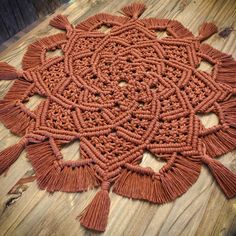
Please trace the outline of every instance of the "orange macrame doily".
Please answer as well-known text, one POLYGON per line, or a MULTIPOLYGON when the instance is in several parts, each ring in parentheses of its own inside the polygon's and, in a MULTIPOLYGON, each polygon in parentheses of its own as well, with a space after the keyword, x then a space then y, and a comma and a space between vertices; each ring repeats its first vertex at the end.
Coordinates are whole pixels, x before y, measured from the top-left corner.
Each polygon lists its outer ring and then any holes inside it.
POLYGON ((114 184, 112 191, 120 195, 135 199, 140 199, 160 204, 173 200, 184 193, 198 178, 202 162, 207 164, 219 185, 228 198, 236 196, 236 175, 214 158, 235 149, 236 145, 236 100, 232 98, 236 91, 236 63, 232 57, 201 42, 218 30, 213 23, 204 23, 200 28, 199 33, 196 37, 180 23, 174 20, 152 18, 148 19, 138 19, 145 9, 144 4, 132 4, 121 9, 125 16, 115 16, 103 13, 93 16, 73 27, 65 16, 59 15, 52 19, 50 24, 67 32, 42 38, 29 46, 22 63, 23 70, 19 71, 5 63, 0 63, 0 79, 17 79, 0 104, 0 120, 12 133, 22 136, 20 142, 0 152, 0 173, 4 172, 18 157, 25 146, 30 161, 34 167, 39 187, 48 191, 80 192, 92 187, 102 187, 80 217, 81 224, 88 228, 102 231, 106 228, 110 205, 109 194, 110 185, 114 184), (167 162, 158 173, 149 168, 139 166, 145 149, 167 162), (80 142, 80 157, 76 160, 63 160, 60 150, 63 144, 71 142, 77 138, 80 142), (219 124, 207 129, 200 123, 197 113, 215 112, 219 119, 219 124), (35 94, 45 97, 36 110, 29 110, 24 103, 35 94), (212 65, 212 71, 208 73, 197 69, 202 60, 207 61, 212 65), (60 49, 64 55, 47 58, 47 52, 60 49), (168 37, 157 39, 155 31, 167 30, 168 37), (104 25, 111 28, 107 34, 98 31, 104 25))

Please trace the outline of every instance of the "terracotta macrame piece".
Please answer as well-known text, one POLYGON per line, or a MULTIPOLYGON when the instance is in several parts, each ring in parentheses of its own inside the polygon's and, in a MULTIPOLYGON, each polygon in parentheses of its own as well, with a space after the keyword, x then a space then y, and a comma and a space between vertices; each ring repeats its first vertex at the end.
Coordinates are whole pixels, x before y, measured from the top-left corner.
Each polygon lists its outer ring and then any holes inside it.
POLYGON ((173 20, 152 18, 146 19, 139 18, 146 8, 143 4, 134 3, 122 9, 124 16, 115 16, 103 13, 93 16, 73 27, 65 16, 59 15, 52 19, 50 25, 67 31, 43 38, 30 45, 24 56, 22 66, 23 70, 19 71, 3 61, 0 65, 0 79, 16 80, 0 104, 0 120, 12 133, 23 137, 18 143, 0 152, 0 174, 8 169, 25 147, 30 161, 35 171, 39 187, 48 191, 79 192, 101 186, 100 190, 79 217, 81 224, 87 228, 102 231, 106 229, 110 205, 109 190, 129 198, 149 201, 158 204, 169 202, 186 192, 198 178, 202 163, 206 164, 222 190, 228 198, 236 196, 236 175, 218 161, 217 157, 236 148, 236 101, 233 96, 236 92, 236 62, 231 56, 221 52, 202 42, 217 31, 217 27, 211 23, 205 23, 200 27, 199 35, 195 36, 179 22, 173 20), (60 150, 63 145, 76 140, 80 140, 80 157, 76 160, 64 160, 60 150), (143 154, 146 150, 167 162, 157 173, 150 167, 140 166, 143 154), (209 128, 204 128, 196 114, 214 112, 219 117, 219 124, 209 128), (29 110, 25 104, 35 93, 45 98, 35 110, 29 110), (212 64, 212 72, 202 71, 198 68, 202 60, 212 64), (49 58, 46 55, 48 51, 62 50, 63 55, 49 58), (156 35, 156 31, 167 31, 168 37, 159 39, 156 35), (110 28, 109 32, 105 33, 98 30, 104 25, 110 28))

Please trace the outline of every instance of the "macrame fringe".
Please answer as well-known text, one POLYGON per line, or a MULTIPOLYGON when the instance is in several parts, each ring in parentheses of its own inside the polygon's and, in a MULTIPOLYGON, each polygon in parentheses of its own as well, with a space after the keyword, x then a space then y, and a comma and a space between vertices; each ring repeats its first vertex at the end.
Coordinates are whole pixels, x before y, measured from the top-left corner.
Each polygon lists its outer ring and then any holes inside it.
POLYGON ((66 34, 64 33, 60 33, 46 37, 43 38, 37 41, 37 43, 39 43, 42 48, 44 48, 51 49, 49 48, 53 47, 58 44, 65 43, 66 43, 67 37, 66 39, 66 34))
POLYGON ((220 187, 225 194, 228 198, 234 198, 232 197, 236 196, 236 174, 235 174, 218 161, 206 155, 204 155, 202 159, 205 164, 207 164, 211 172, 215 178, 220 187))
POLYGON ((0 62, 0 80, 13 80, 19 78, 21 76, 20 72, 19 72, 12 66, 5 62, 0 62))
POLYGON ((226 153, 235 149, 236 143, 236 101, 233 99, 221 103, 220 106, 222 109, 224 115, 225 123, 228 127, 223 128, 213 133, 208 134, 202 137, 202 140, 206 147, 207 151, 208 154, 212 157, 220 156, 226 153))
POLYGON ((205 54, 211 57, 211 58, 220 62, 221 63, 217 64, 217 71, 216 80, 217 82, 221 82, 229 85, 235 88, 236 88, 236 62, 231 55, 226 54, 221 52, 216 49, 212 48, 211 46, 206 44, 202 44, 200 47, 200 49, 201 53, 205 54))
POLYGON ((91 187, 95 187, 99 185, 94 172, 92 168, 88 164, 74 167, 70 166, 60 166, 59 161, 55 155, 49 142, 44 142, 42 143, 34 144, 27 146, 27 151, 28 157, 33 166, 36 173, 38 185, 39 185, 40 189, 45 189, 50 192, 58 191, 71 192, 78 192, 86 190, 91 187))
POLYGON ((194 37, 194 35, 178 21, 165 19, 147 18, 149 19, 143 19, 141 20, 145 25, 148 29, 155 30, 166 30, 168 34, 169 34, 177 38, 185 38, 194 37))
POLYGON ((54 35, 43 38, 35 42, 30 45, 29 46, 25 54, 24 55, 22 62, 22 68, 25 70, 30 69, 36 67, 40 65, 44 62, 46 54, 46 50, 66 42, 66 34, 64 33, 60 33, 54 35))
POLYGON ((6 171, 18 158, 24 149, 26 144, 27 144, 27 139, 23 138, 16 144, 11 146, 0 152, 0 175, 6 171))
POLYGON ((192 184, 196 181, 199 175, 200 171, 200 161, 195 160, 188 157, 183 157, 177 156, 175 162, 169 171, 159 175, 147 174, 143 171, 140 172, 126 168, 123 172, 119 178, 115 183, 113 187, 113 191, 115 193, 129 198, 136 199, 146 200, 151 202, 160 204, 168 202, 173 200, 187 191, 192 184))
POLYGON ((147 18, 149 19, 144 19, 140 20, 145 24, 145 27, 149 28, 147 29, 156 30, 164 30, 168 27, 168 23, 169 24, 171 20, 167 19, 163 19, 151 18, 147 18))
POLYGON ((23 110, 19 103, 16 103, 16 101, 12 101, 6 100, 5 99, 0 101, 0 120, 7 128, 11 130, 11 132, 17 135, 21 136, 25 135, 27 129, 30 123, 33 119, 30 115, 23 110))
POLYGON ((105 230, 107 225, 109 212, 110 208, 110 203, 109 192, 106 190, 101 189, 95 196, 92 201, 85 209, 80 216, 80 223, 86 228, 102 232, 106 231, 105 230))
POLYGON ((114 16, 109 14, 103 13, 99 13, 101 14, 98 14, 88 18, 88 19, 78 24, 77 24, 75 28, 78 29, 82 30, 87 31, 93 30, 98 28, 102 25, 110 25, 114 26, 115 25, 121 25, 125 23, 126 23, 129 18, 118 16, 114 16))
POLYGON ((131 18, 132 18, 136 19, 140 17, 146 9, 146 8, 145 4, 141 3, 133 3, 129 5, 122 8, 121 10, 124 14, 125 15, 131 18))
POLYGON ((31 84, 30 82, 24 80, 20 80, 20 79, 15 81, 7 93, 4 97, 4 100, 14 101, 15 100, 20 100, 24 98, 26 94, 25 94, 31 84))
POLYGON ((208 23, 206 22, 202 24, 199 29, 199 35, 198 37, 200 40, 201 41, 205 40, 214 34, 218 32, 218 29, 216 25, 212 23, 208 23))
POLYGON ((55 16, 54 18, 50 20, 49 24, 54 27, 60 29, 65 30, 69 31, 67 30, 72 30, 73 28, 73 27, 68 20, 66 16, 62 15, 58 14, 60 15, 55 16))
POLYGON ((233 150, 235 148, 236 138, 236 133, 235 129, 230 128, 228 129, 223 131, 223 130, 216 131, 216 132, 205 136, 205 137, 202 138, 202 140, 207 147, 207 153, 212 157, 220 156, 228 152, 233 150))
POLYGON ((37 42, 32 43, 34 44, 29 45, 29 46, 26 53, 24 55, 22 61, 22 68, 25 70, 32 68, 37 67, 37 66, 42 64, 42 54, 44 51, 40 44, 37 42))
POLYGON ((167 31, 175 37, 183 38, 187 38, 189 37, 191 38, 195 36, 186 28, 179 22, 174 20, 173 20, 168 24, 167 31))
POLYGON ((147 200, 151 198, 152 198, 153 187, 154 181, 152 177, 152 176, 143 174, 129 169, 124 169, 118 180, 115 183, 113 187, 113 192, 114 192, 120 195, 125 196, 129 198, 136 199, 142 199, 147 200))

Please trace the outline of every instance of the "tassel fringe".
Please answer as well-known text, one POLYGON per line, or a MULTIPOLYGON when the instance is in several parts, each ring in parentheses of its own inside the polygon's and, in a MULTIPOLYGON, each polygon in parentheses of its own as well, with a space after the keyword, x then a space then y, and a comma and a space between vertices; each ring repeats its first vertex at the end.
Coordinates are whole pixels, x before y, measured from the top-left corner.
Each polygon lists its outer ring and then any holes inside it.
POLYGON ((150 172, 150 174, 146 173, 143 169, 141 172, 134 169, 127 166, 119 178, 115 183, 113 187, 113 192, 120 195, 125 196, 129 198, 136 199, 146 200, 151 202, 160 204, 168 202, 175 199, 187 191, 197 179, 199 175, 200 171, 200 161, 196 159, 192 159, 189 157, 185 157, 177 156, 173 165, 170 170, 164 173, 156 174, 150 172))
POLYGON ((194 36, 188 29, 183 26, 180 22, 173 20, 163 19, 149 18, 147 19, 143 19, 141 20, 145 25, 148 29, 153 30, 166 30, 168 34, 169 34, 176 38, 193 38, 194 36))
POLYGON ((53 47, 63 44, 61 43, 66 43, 67 37, 66 39, 66 34, 64 33, 59 33, 57 34, 46 37, 43 38, 37 41, 38 45, 39 43, 42 48, 51 49, 49 48, 53 47))
POLYGON ((236 174, 235 174, 218 161, 206 155, 204 155, 202 159, 205 164, 207 164, 211 172, 215 178, 220 187, 225 194, 228 198, 234 198, 232 197, 236 196, 236 174))
POLYGON ((224 120, 225 124, 229 127, 223 128, 213 133, 208 134, 202 137, 202 140, 206 147, 208 155, 212 157, 220 156, 226 153, 235 149, 236 145, 236 101, 232 99, 232 100, 227 101, 220 104, 220 106, 224 115, 224 120))
POLYGON ((146 6, 142 3, 133 3, 129 5, 124 7, 121 9, 124 14, 125 15, 131 18, 132 18, 136 19, 140 17, 146 9, 146 6))
POLYGON ((0 152, 0 175, 6 171, 18 158, 24 149, 26 144, 28 143, 28 140, 24 138, 23 138, 16 144, 11 146, 0 152))
POLYGON ((105 231, 107 224, 110 206, 110 200, 108 191, 102 189, 97 193, 92 201, 85 209, 82 213, 80 217, 80 224, 87 228, 98 231, 103 232, 105 231))
POLYGON ((168 26, 168 24, 172 21, 168 19, 164 19, 150 18, 146 18, 148 19, 144 19, 140 20, 145 24, 145 27, 149 28, 147 29, 156 30, 166 30, 168 26))
POLYGON ((44 51, 40 44, 37 42, 35 42, 28 47, 27 51, 24 55, 22 61, 22 66, 24 70, 25 70, 36 67, 39 65, 41 65, 43 63, 42 58, 42 54, 44 51))
POLYGON ((18 100, 22 100, 26 96, 29 89, 29 87, 31 84, 30 82, 22 80, 16 80, 7 93, 4 97, 4 100, 13 101, 18 100))
POLYGON ((7 63, 3 62, 0 62, 0 80, 13 80, 18 78, 21 77, 21 73, 18 71, 12 66, 7 63))
POLYGON ((38 185, 39 185, 40 189, 45 189, 50 192, 58 191, 71 192, 79 192, 87 190, 88 188, 97 187, 99 184, 94 172, 92 168, 89 164, 86 164, 78 166, 61 166, 60 161, 55 155, 49 142, 45 142, 41 143, 28 145, 26 150, 27 150, 28 157, 33 166, 36 173, 38 185))
POLYGON ((141 175, 143 174, 130 169, 124 169, 118 180, 115 183, 113 187, 113 192, 120 195, 125 196, 129 198, 135 199, 152 200, 149 198, 152 198, 153 186, 154 182, 152 176, 147 174, 148 175, 141 175))
POLYGON ((199 36, 198 36, 200 40, 201 41, 205 40, 214 34, 218 32, 218 29, 216 25, 212 23, 208 23, 206 22, 202 24, 199 29, 199 36))
POLYGON ((212 157, 220 156, 226 153, 235 149, 236 137, 236 130, 231 128, 228 129, 224 131, 222 130, 220 130, 214 133, 207 135, 206 136, 202 138, 202 140, 207 147, 207 153, 212 157))
POLYGON ((128 20, 129 18, 119 16, 115 16, 108 14, 104 13, 100 13, 100 14, 95 15, 82 22, 77 25, 76 26, 75 28, 80 30, 89 31, 99 28, 102 25, 121 26, 119 25, 125 24, 128 20))
POLYGON ((216 49, 212 48, 211 46, 206 44, 202 44, 200 47, 200 51, 204 54, 205 54, 211 57, 212 59, 220 62, 221 63, 217 64, 217 70, 216 81, 219 82, 227 84, 234 88, 236 88, 236 62, 231 55, 226 54, 221 52, 216 49))
POLYGON ((26 108, 22 109, 25 106, 22 104, 20 104, 20 102, 4 100, 0 100, 0 120, 7 128, 11 130, 11 132, 17 135, 21 136, 25 135, 27 127, 28 128, 30 124, 30 122, 34 119, 30 115, 31 112, 26 108))
POLYGON ((167 30, 170 34, 177 38, 188 38, 190 37, 191 38, 195 36, 186 28, 179 22, 174 20, 172 20, 168 25, 167 30))
POLYGON ((66 42, 66 34, 64 33, 60 33, 54 35, 43 38, 35 42, 30 45, 29 46, 26 53, 24 55, 22 62, 22 66, 24 70, 30 69, 41 65, 45 60, 46 54, 46 50, 50 50, 50 48, 59 46, 66 42))
POLYGON ((73 27, 68 20, 66 16, 60 15, 55 16, 53 19, 50 20, 50 25, 56 28, 69 31, 74 29, 73 28, 73 27))

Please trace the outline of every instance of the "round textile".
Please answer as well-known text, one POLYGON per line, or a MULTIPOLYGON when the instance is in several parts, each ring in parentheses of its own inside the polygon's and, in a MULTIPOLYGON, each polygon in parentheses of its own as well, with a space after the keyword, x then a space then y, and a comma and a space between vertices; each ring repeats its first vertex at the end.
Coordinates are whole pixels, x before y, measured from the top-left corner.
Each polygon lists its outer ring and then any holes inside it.
POLYGON ((17 79, 0 104, 0 120, 13 133, 23 137, 19 142, 0 153, 0 173, 4 172, 18 157, 22 150, 26 147, 28 157, 34 168, 39 187, 48 191, 80 192, 91 188, 101 186, 100 190, 80 217, 81 224, 88 228, 103 231, 106 227, 110 204, 109 189, 113 185, 112 192, 134 199, 138 199, 160 204, 174 200, 188 190, 198 178, 202 162, 207 165, 221 188, 228 198, 234 197, 236 193, 236 176, 215 158, 236 148, 236 103, 233 97, 236 91, 236 63, 232 57, 201 42, 217 32, 217 27, 211 23, 203 23, 199 30, 199 35, 195 36, 179 22, 174 20, 150 18, 145 20, 138 17, 146 10, 144 4, 132 4, 122 9, 124 16, 115 16, 103 13, 91 17, 75 26, 71 25, 65 16, 60 15, 53 18, 50 23, 54 27, 67 31, 40 39, 29 46, 22 62, 22 70, 17 70, 4 62, 0 64, 0 79, 17 79), (156 173, 152 168, 140 166, 144 152, 149 152, 167 163, 156 173), (60 151, 64 145, 79 139, 80 154, 75 161, 64 159, 60 151), (211 128, 205 128, 197 115, 214 112, 219 117, 219 123, 211 128), (34 111, 27 108, 26 103, 35 93, 44 98, 34 111), (211 72, 203 71, 198 67, 203 60, 211 64, 211 72), (166 31, 168 37, 158 38, 156 31, 166 31), (60 56, 48 56, 51 51, 62 53, 60 56))

